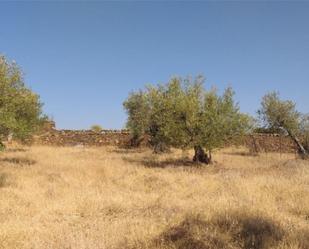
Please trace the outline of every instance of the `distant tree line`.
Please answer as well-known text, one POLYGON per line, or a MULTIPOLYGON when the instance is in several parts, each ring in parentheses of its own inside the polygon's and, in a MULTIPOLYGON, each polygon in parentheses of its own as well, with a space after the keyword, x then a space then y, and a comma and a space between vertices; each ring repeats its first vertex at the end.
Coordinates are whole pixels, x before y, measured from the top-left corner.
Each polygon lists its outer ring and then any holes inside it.
MULTIPOLYGON (((229 86, 221 95, 214 89, 204 89, 204 77, 198 76, 194 78, 186 78, 174 77, 165 84, 149 85, 142 90, 131 93, 123 104, 128 116, 127 127, 132 133, 131 146, 138 146, 146 135, 155 152, 165 151, 172 147, 186 149, 191 148, 195 150, 193 161, 208 164, 212 162, 212 152, 230 142, 240 139, 245 134, 256 131, 263 132, 274 132, 289 135, 298 147, 300 155, 304 158, 308 158, 309 144, 309 116, 297 111, 295 103, 289 100, 282 100, 277 92, 272 92, 265 95, 261 102, 261 107, 257 112, 258 116, 257 120, 246 114, 240 112, 239 106, 234 99, 234 91, 229 86)), ((38 95, 28 88, 25 84, 22 71, 15 62, 10 61, 0 54, 0 148, 4 148, 3 140, 10 136, 23 140, 30 136, 35 131, 49 118, 42 112, 42 103, 38 95)), ((96 132, 100 132, 102 127, 95 125, 90 128, 96 132)))

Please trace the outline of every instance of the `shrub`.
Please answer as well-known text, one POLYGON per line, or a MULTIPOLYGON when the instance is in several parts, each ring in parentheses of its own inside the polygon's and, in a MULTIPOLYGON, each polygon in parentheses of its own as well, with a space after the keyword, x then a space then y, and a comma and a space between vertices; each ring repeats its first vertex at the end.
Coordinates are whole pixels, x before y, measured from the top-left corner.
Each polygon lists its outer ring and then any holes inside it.
POLYGON ((92 125, 91 128, 92 131, 96 132, 100 132, 104 129, 99 125, 92 125))

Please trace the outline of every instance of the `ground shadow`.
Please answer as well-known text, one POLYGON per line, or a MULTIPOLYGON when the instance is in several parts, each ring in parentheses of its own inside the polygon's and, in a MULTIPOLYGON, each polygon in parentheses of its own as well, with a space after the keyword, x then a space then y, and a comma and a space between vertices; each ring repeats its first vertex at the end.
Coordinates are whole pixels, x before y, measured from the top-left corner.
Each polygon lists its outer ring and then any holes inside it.
POLYGON ((200 163, 193 162, 193 160, 187 157, 177 159, 173 159, 159 160, 152 157, 144 157, 140 159, 138 159, 127 157, 123 157, 122 159, 130 163, 136 164, 140 164, 146 167, 151 168, 158 168, 177 167, 196 167, 203 166, 203 164, 198 164, 200 163))
POLYGON ((27 150, 23 148, 10 148, 6 149, 6 152, 26 152, 27 150))
POLYGON ((128 154, 143 153, 148 150, 145 148, 127 148, 117 147, 119 148, 115 148, 111 150, 111 152, 121 154, 128 154))
POLYGON ((14 164, 20 165, 22 166, 27 165, 25 166, 33 165, 37 162, 36 161, 28 158, 20 157, 3 157, 5 158, 0 158, 0 162, 4 162, 14 164))
POLYGON ((236 152, 238 151, 234 152, 223 152, 223 154, 227 155, 236 156, 240 156, 253 157, 257 157, 258 155, 258 153, 250 152, 246 152, 240 151, 236 152))
POLYGON ((230 249, 234 248, 247 249, 266 249, 278 244, 283 239, 285 234, 282 228, 274 221, 266 217, 252 215, 252 216, 239 213, 228 215, 220 215, 210 220, 205 220, 198 216, 190 216, 186 218, 179 224, 164 231, 156 238, 152 242, 154 248, 165 248, 190 249, 230 249))
POLYGON ((7 173, 0 173, 0 188, 5 187, 7 185, 7 181, 8 175, 7 173))

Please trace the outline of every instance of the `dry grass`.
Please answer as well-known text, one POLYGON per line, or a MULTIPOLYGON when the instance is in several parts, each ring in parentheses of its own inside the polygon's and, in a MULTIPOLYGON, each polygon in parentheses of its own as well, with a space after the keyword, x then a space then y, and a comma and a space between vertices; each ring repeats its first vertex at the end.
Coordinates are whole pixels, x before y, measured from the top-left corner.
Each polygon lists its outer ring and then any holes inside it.
POLYGON ((309 249, 309 163, 299 160, 295 160, 294 155, 265 154, 254 157, 239 149, 228 149, 215 154, 216 164, 206 167, 195 167, 186 158, 190 155, 176 150, 170 155, 153 156, 150 151, 129 151, 110 147, 106 148, 68 148, 33 147, 21 149, 12 149, 0 154, 0 248, 41 248, 65 249, 130 248, 227 249, 241 248, 248 249, 266 249, 270 248, 283 249, 309 249))

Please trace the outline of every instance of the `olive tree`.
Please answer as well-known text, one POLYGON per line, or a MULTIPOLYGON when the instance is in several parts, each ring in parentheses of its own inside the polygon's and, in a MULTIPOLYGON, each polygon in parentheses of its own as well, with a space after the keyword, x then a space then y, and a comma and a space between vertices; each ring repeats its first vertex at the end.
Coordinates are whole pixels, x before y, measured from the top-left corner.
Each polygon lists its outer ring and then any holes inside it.
POLYGON ((23 139, 33 132, 45 119, 45 117, 42 113, 42 105, 37 94, 34 93, 25 86, 21 70, 20 69, 15 62, 8 61, 5 57, 0 55, 0 144, 2 148, 4 148, 3 139, 12 134, 14 138, 23 139))
POLYGON ((238 106, 233 99, 234 93, 231 88, 226 89, 221 97, 214 89, 207 91, 203 86, 204 78, 199 76, 194 79, 189 78, 183 79, 177 77, 173 78, 165 85, 151 86, 146 87, 146 89, 135 94, 131 94, 125 104, 128 115, 128 127, 134 132, 135 127, 142 134, 146 134, 150 136, 150 141, 155 148, 161 145, 186 149, 187 148, 193 148, 195 152, 193 160, 207 164, 211 162, 211 152, 215 149, 222 147, 227 142, 240 137, 248 129, 248 117, 240 112, 238 106), (133 101, 131 96, 143 96, 144 101, 133 101), (132 114, 137 110, 142 110, 142 113, 132 114), (134 103, 133 108, 127 103, 132 101, 134 103), (143 117, 137 120, 136 116, 143 117))
POLYGON ((279 129, 291 137, 298 147, 300 154, 305 157, 308 156, 308 153, 298 138, 298 134, 300 134, 302 129, 302 123, 305 130, 305 123, 306 122, 302 121, 304 116, 296 110, 296 105, 293 101, 287 100, 281 100, 277 92, 272 92, 267 94, 262 98, 261 107, 258 111, 258 114, 262 123, 263 123, 264 127, 275 130, 279 129))

